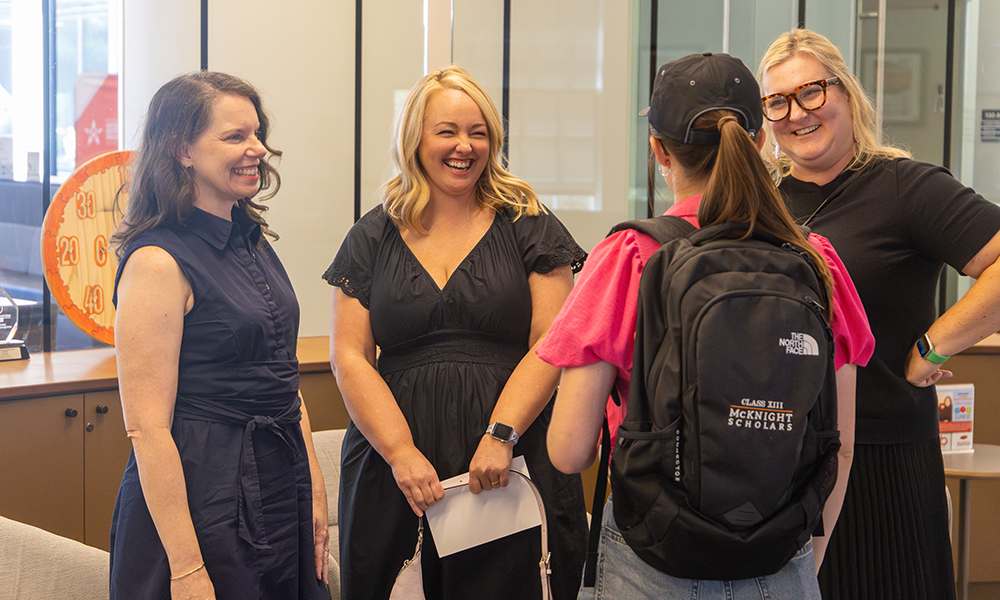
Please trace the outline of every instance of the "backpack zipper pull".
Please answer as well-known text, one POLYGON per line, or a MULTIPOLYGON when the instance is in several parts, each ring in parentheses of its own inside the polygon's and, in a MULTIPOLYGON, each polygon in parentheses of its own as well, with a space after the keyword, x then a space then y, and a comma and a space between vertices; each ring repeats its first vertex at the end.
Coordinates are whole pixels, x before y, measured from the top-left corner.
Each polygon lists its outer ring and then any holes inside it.
POLYGON ((821 316, 825 316, 825 307, 820 303, 808 295, 803 298, 807 304, 821 316))
MULTIPOLYGON (((817 314, 821 318, 822 322, 826 323, 825 307, 820 303, 818 301, 807 295, 804 300, 817 314)), ((835 351, 835 346, 833 336, 832 329, 828 324, 825 328, 826 337, 829 343, 832 357, 835 351)))
POLYGON ((798 246, 789 242, 784 242, 781 247, 786 250, 794 252, 804 257, 808 258, 807 252, 798 246))

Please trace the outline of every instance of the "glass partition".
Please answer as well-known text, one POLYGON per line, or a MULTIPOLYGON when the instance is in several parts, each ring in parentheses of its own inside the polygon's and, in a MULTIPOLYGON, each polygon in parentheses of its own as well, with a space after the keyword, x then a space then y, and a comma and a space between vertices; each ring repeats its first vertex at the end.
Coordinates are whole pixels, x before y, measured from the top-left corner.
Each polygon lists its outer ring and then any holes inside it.
POLYGON ((360 214, 364 214, 378 203, 377 190, 390 174, 390 164, 388 156, 392 125, 396 114, 409 91, 423 75, 424 49, 424 28, 417 25, 424 22, 424 2, 398 2, 394 0, 365 0, 362 4, 360 60, 361 91, 360 104, 360 171, 361 175, 360 214))
POLYGON ((945 103, 947 39, 947 4, 901 0, 860 0, 854 69, 866 91, 876 102, 887 141, 908 147, 917 159, 936 164, 944 164, 945 103))
POLYGON ((515 0, 491 3, 457 0, 453 2, 453 61, 468 68, 491 93, 509 119, 509 154, 511 171, 529 181, 587 249, 595 245, 615 222, 662 212, 672 200, 661 178, 649 176, 647 124, 637 113, 648 104, 652 74, 661 63, 698 51, 728 52, 744 60, 753 71, 762 52, 779 33, 795 26, 797 4, 782 0, 731 0, 721 3, 694 3, 677 0, 633 0, 629 4, 587 0, 553 0, 543 3, 515 0))
MULTIPOLYGON (((1000 0, 972 0, 956 4, 956 41, 952 111, 952 134, 951 170, 962 182, 993 202, 1000 203, 1000 170, 996 169, 1000 161, 1000 68, 996 60, 995 36, 1000 28, 1000 0)), ((967 291, 975 281, 950 270, 955 292, 946 299, 949 305, 967 291)))
POLYGON ((111 0, 53 0, 47 3, 10 0, 0 0, 0 282, 21 304, 21 331, 30 352, 52 349, 75 349, 100 345, 78 330, 52 303, 49 316, 45 315, 46 298, 40 254, 41 228, 45 207, 60 185, 81 163, 95 156, 119 148, 117 75, 119 70, 117 1, 111 0))
POLYGON ((509 170, 531 184, 545 205, 554 211, 584 248, 591 249, 615 223, 627 217, 629 124, 627 107, 631 92, 629 30, 629 11, 598 0, 549 0, 542 3, 526 0, 486 3, 469 0, 454 0, 453 61, 469 70, 484 86, 508 121, 509 170))
POLYGON ((636 102, 629 108, 635 134, 630 175, 635 198, 629 214, 636 218, 662 214, 673 201, 670 191, 654 168, 650 168, 647 122, 638 116, 638 111, 647 106, 652 82, 658 67, 667 62, 692 53, 707 52, 727 53, 741 59, 755 74, 759 60, 770 44, 779 34, 795 27, 798 20, 797 3, 784 0, 729 0, 719 3, 696 3, 679 0, 639 0, 636 7, 637 29, 633 35, 634 59, 631 67, 635 75, 636 102))

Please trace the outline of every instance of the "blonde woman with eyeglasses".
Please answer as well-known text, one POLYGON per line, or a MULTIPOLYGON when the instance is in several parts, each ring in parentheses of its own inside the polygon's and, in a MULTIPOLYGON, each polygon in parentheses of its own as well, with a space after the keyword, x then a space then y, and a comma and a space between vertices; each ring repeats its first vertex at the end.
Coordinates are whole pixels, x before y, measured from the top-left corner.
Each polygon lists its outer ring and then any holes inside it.
POLYGON ((947 519, 943 465, 938 439, 938 408, 933 384, 952 375, 942 365, 950 357, 1000 329, 1000 208, 954 179, 944 168, 910 159, 908 152, 882 143, 872 105, 835 46, 824 37, 806 29, 780 35, 765 54, 758 71, 763 96, 762 101, 772 140, 762 153, 780 182, 780 190, 793 217, 832 241, 856 285, 876 338, 875 354, 867 366, 858 369, 855 452, 842 513, 833 532, 819 576, 824 598, 938 600, 956 597, 947 519), (945 263, 978 280, 968 293, 939 318, 936 305, 939 278, 945 263))

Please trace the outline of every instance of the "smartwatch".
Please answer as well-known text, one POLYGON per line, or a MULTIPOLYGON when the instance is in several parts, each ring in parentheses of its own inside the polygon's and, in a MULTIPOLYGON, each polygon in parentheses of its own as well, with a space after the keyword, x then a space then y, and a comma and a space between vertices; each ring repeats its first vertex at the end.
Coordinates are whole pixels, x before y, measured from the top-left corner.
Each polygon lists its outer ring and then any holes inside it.
POLYGON ((512 426, 499 422, 494 422, 487 428, 486 432, 494 438, 505 443, 516 443, 519 437, 512 426))
POLYGON ((951 357, 938 354, 934 351, 934 347, 927 333, 925 333, 922 337, 917 340, 916 345, 919 355, 923 358, 935 364, 941 365, 951 357))

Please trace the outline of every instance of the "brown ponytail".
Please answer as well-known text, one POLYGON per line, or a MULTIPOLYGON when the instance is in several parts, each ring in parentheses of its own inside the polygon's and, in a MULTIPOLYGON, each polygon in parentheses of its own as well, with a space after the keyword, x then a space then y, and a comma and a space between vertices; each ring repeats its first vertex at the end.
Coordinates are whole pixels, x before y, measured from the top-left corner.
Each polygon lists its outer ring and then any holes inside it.
POLYGON ((682 165, 693 180, 707 180, 699 206, 698 220, 701 227, 723 222, 747 222, 751 226, 743 239, 748 238, 754 229, 759 228, 804 250, 814 262, 826 286, 828 299, 826 310, 828 318, 832 315, 833 287, 830 271, 824 259, 813 247, 795 224, 763 162, 753 141, 741 125, 735 113, 727 110, 713 110, 699 117, 694 124, 694 129, 703 130, 717 129, 722 136, 718 146, 704 146, 684 144, 658 136, 670 154, 682 165))

